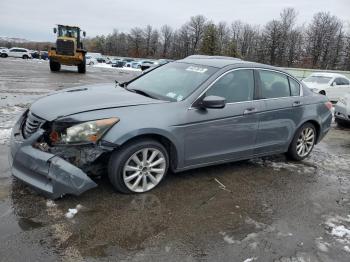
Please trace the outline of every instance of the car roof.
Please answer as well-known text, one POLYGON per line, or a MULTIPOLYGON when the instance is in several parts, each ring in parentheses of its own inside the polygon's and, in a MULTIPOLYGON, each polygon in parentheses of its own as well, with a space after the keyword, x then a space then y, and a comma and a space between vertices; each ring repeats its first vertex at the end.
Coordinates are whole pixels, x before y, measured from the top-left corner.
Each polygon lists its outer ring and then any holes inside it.
POLYGON ((331 78, 337 77, 341 77, 345 78, 347 77, 343 75, 338 73, 322 72, 317 72, 313 73, 309 76, 313 76, 328 77, 333 77, 331 78))
POLYGON ((193 55, 180 60, 174 61, 176 62, 180 62, 198 65, 207 66, 218 68, 220 69, 228 66, 235 67, 240 68, 238 67, 243 67, 260 68, 273 70, 282 72, 288 75, 293 77, 291 74, 284 70, 280 68, 264 64, 253 62, 243 60, 238 58, 222 56, 213 56, 197 55, 193 55))
POLYGON ((180 60, 177 61, 180 62, 184 62, 188 63, 201 65, 214 67, 221 68, 225 67, 225 66, 246 62, 238 58, 229 57, 221 56, 214 56, 196 55, 192 55, 180 60))

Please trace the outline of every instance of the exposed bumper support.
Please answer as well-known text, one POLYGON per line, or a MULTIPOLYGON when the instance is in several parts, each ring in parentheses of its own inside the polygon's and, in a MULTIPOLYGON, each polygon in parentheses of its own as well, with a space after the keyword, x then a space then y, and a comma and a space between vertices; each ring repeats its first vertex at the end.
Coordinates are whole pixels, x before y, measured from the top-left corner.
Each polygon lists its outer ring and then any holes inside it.
MULTIPOLYGON (((16 129, 12 135, 11 139, 10 162, 12 174, 20 180, 31 186, 42 193, 46 196, 53 199, 61 197, 66 194, 79 195, 88 190, 97 186, 97 184, 93 181, 80 169, 56 155, 45 152, 35 148, 32 146, 43 133, 43 130, 39 130, 28 139, 24 140, 16 138, 16 129)), ((18 122, 14 129, 19 127, 18 122)))

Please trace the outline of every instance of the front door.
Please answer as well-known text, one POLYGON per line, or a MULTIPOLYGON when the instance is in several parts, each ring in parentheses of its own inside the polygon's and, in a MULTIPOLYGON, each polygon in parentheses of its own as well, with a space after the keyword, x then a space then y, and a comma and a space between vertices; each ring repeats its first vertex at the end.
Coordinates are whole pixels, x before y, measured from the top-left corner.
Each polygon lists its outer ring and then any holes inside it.
POLYGON ((248 158, 253 155, 258 124, 258 119, 256 114, 258 111, 253 100, 254 94, 254 75, 253 70, 247 69, 241 69, 228 72, 218 78, 206 92, 202 98, 206 96, 218 96, 226 98, 226 106, 221 109, 215 109, 191 108, 188 112, 188 119, 185 129, 185 166, 193 166, 229 160, 234 160, 248 158))

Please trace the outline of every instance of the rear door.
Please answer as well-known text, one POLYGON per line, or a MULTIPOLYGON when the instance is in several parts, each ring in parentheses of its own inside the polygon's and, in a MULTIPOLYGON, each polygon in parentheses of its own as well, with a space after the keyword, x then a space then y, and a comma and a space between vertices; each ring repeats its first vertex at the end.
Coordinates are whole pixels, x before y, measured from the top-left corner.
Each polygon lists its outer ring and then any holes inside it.
POLYGON ((221 161, 248 158, 253 155, 258 124, 257 109, 253 100, 255 91, 254 88, 254 73, 252 69, 241 69, 226 73, 217 79, 201 98, 207 96, 217 96, 224 97, 227 103, 225 107, 221 109, 216 109, 190 108, 188 112, 187 123, 185 127, 185 166, 194 166, 207 163, 212 163, 221 161))
POLYGON ((258 155, 281 152, 286 150, 294 134, 296 127, 300 124, 303 108, 300 93, 301 88, 299 83, 285 74, 278 71, 259 69, 258 71, 259 85, 259 103, 262 109, 259 113, 259 126, 257 134, 255 155, 258 155))

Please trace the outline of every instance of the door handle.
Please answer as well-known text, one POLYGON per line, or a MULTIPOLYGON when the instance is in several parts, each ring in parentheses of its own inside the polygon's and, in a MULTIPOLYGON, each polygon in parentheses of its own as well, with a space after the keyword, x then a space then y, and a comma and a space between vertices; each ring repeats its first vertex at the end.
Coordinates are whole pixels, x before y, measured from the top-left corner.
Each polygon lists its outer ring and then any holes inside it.
POLYGON ((301 105, 301 101, 297 101, 293 102, 293 107, 300 106, 301 105))
POLYGON ((257 112, 257 109, 253 107, 252 108, 248 108, 244 110, 243 115, 251 114, 257 112))

